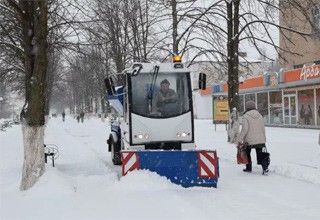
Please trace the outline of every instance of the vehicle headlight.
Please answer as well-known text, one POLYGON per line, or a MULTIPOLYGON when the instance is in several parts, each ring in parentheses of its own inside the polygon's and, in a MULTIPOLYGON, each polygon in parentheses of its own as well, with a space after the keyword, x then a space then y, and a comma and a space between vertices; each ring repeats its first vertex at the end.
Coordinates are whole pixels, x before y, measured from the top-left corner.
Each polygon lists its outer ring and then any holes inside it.
POLYGON ((191 135, 189 134, 191 133, 183 132, 179 132, 175 135, 179 138, 182 137, 183 138, 191 135))
POLYGON ((143 135, 143 134, 134 135, 134 138, 143 139, 149 139, 150 135, 147 133, 143 135))

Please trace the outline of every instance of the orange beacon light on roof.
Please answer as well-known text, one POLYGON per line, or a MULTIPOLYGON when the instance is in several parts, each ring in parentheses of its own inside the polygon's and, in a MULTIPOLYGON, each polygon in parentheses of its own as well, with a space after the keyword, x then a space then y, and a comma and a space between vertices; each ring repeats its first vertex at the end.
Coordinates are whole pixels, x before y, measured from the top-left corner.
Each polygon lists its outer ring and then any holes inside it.
POLYGON ((182 60, 181 56, 177 55, 174 55, 173 60, 173 62, 181 62, 182 60))

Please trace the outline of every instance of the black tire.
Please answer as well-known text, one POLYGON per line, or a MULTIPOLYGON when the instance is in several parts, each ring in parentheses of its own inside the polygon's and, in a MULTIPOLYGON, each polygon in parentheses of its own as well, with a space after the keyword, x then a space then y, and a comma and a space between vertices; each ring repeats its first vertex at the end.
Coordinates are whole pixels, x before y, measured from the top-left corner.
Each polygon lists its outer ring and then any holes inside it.
POLYGON ((111 158, 114 165, 120 165, 122 164, 120 152, 120 142, 118 141, 115 143, 112 137, 110 137, 109 140, 111 152, 111 158))

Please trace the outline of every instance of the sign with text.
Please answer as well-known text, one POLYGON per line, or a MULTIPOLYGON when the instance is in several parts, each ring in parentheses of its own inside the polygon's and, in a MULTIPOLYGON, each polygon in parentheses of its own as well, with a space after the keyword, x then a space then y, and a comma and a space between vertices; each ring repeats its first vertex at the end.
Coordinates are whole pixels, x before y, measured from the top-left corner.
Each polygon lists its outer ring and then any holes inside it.
POLYGON ((213 101, 214 107, 213 115, 214 121, 228 121, 229 117, 229 112, 228 101, 225 97, 221 96, 219 97, 214 97, 213 101))
POLYGON ((304 65, 301 71, 300 76, 300 80, 305 80, 306 82, 309 78, 313 78, 320 77, 320 68, 319 68, 320 66, 316 66, 314 63, 312 66, 308 67, 305 66, 307 65, 304 65))

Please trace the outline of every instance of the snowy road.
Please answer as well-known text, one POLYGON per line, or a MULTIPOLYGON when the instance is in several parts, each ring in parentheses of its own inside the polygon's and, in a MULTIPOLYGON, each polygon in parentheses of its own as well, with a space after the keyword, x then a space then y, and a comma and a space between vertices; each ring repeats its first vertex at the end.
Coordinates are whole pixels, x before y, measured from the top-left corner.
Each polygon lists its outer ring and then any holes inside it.
POLYGON ((280 128, 267 128, 268 148, 271 154, 270 176, 261 176, 261 167, 254 166, 252 174, 242 172, 242 167, 235 163, 235 146, 226 143, 226 132, 224 126, 218 127, 216 132, 210 121, 196 121, 196 141, 199 148, 216 149, 220 158, 220 177, 217 188, 202 188, 198 187, 186 189, 171 183, 164 178, 147 171, 134 172, 124 177, 120 177, 122 168, 113 166, 105 142, 109 129, 108 125, 94 118, 78 124, 75 119, 68 118, 64 124, 60 119, 51 119, 47 127, 45 142, 59 146, 60 155, 56 162, 56 167, 52 168, 48 162, 46 173, 35 187, 26 192, 19 192, 23 154, 21 131, 18 125, 0 133, 1 143, 0 160, 1 176, 0 219, 320 219, 320 147, 315 143, 319 131, 313 130, 290 129, 280 128))

